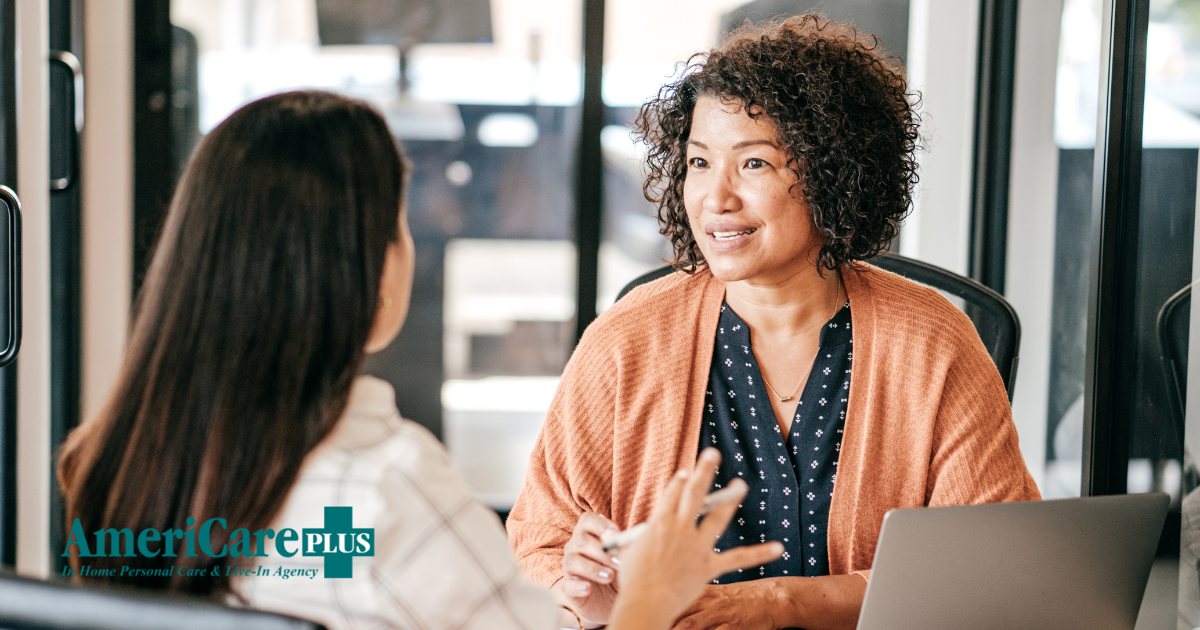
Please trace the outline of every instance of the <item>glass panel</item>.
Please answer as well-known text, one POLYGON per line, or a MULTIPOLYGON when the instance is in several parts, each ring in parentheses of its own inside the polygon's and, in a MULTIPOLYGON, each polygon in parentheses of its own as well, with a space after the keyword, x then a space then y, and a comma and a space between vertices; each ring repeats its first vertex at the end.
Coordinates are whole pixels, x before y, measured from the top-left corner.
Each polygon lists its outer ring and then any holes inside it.
POLYGON ((606 28, 603 96, 608 112, 602 142, 605 161, 605 213, 600 259, 597 311, 609 308, 621 288, 632 279, 671 260, 672 254, 669 242, 659 234, 655 207, 642 196, 642 147, 631 141, 630 133, 640 105, 679 73, 680 67, 692 54, 707 50, 718 43, 720 35, 747 21, 816 12, 835 20, 854 22, 861 32, 876 34, 887 52, 903 58, 908 48, 909 0, 857 0, 832 3, 809 0, 780 1, 776 0, 659 0, 650 4, 633 0, 607 0, 606 5, 606 28), (672 28, 664 30, 661 25, 670 23, 672 28))
POLYGON ((418 252, 413 297, 406 325, 393 346, 369 359, 366 370, 393 383, 401 412, 441 436, 475 494, 498 510, 508 509, 520 489, 533 441, 573 342, 575 254, 571 233, 580 75, 580 0, 432 0, 411 2, 311 0, 172 0, 172 22, 195 35, 198 44, 199 130, 205 133, 240 105, 266 94, 304 87, 325 88, 371 101, 384 113, 394 134, 402 140, 413 169, 408 189, 409 219, 418 252))
POLYGON ((1088 315, 1089 265, 1093 245, 1091 225, 1093 172, 1099 80, 1102 3, 1096 0, 1066 0, 1063 9, 1055 91, 1054 138, 1058 151, 1057 187, 1053 252, 1053 290, 1051 306, 1048 383, 1046 410, 1047 442, 1044 493, 1046 499, 1080 495, 1081 487, 1084 416, 1084 389, 1085 347, 1088 315))
POLYGON ((1192 457, 1198 450, 1187 446, 1200 438, 1200 431, 1185 432, 1184 410, 1190 299, 1182 290, 1190 286, 1194 271, 1195 217, 1197 198, 1197 160, 1200 147, 1200 4, 1192 0, 1151 1, 1147 53, 1135 331, 1138 354, 1134 384, 1139 403, 1130 438, 1128 492, 1166 491, 1173 498, 1139 621, 1139 627, 1150 627, 1151 620, 1162 619, 1155 627, 1176 623, 1178 628, 1200 627, 1200 580, 1197 573, 1197 550, 1200 546, 1200 495, 1194 492, 1199 480, 1192 457), (1177 536, 1181 522, 1192 524, 1177 536))
POLYGON ((1085 343, 1091 247, 1092 190, 1102 6, 1100 0, 1067 0, 1063 3, 1023 4, 1020 9, 1014 110, 1006 296, 1020 315, 1022 330, 1019 367, 1013 401, 1013 411, 1026 461, 1045 498, 1079 496, 1081 488, 1085 343))

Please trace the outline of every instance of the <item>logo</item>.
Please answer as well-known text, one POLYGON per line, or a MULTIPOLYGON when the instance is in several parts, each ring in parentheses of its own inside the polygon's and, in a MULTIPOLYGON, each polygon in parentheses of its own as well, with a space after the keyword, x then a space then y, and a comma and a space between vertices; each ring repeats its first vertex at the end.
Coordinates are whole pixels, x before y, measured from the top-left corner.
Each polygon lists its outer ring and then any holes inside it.
MULTIPOLYGON (((324 511, 324 526, 320 528, 304 528, 299 535, 295 529, 260 529, 252 533, 246 527, 229 530, 226 519, 217 517, 206 520, 197 529, 195 518, 186 518, 186 529, 145 529, 135 535, 132 529, 105 528, 93 532, 94 544, 90 544, 79 519, 73 521, 62 557, 92 558, 97 557, 199 557, 197 551, 209 558, 268 558, 272 549, 281 557, 290 558, 299 553, 306 557, 324 557, 324 578, 353 578, 353 557, 374 555, 374 528, 354 528, 352 506, 325 506, 324 511), (225 542, 214 548, 222 539, 223 530, 225 542)), ((176 574, 174 566, 157 569, 135 569, 128 567, 102 569, 80 566, 80 575, 117 577, 150 575, 169 576, 176 574)), ((244 569, 231 565, 225 567, 225 575, 273 575, 260 561, 257 569, 244 569)), ((285 570, 280 567, 273 574, 286 578, 309 570, 285 570)), ((193 575, 202 570, 180 566, 179 574, 193 575)), ((216 565, 211 571, 222 569, 216 565)))
POLYGON ((332 507, 326 506, 324 517, 325 527, 321 529, 304 528, 303 533, 304 545, 303 556, 324 556, 324 578, 353 578, 352 559, 356 556, 374 556, 374 528, 352 529, 352 507, 332 507))

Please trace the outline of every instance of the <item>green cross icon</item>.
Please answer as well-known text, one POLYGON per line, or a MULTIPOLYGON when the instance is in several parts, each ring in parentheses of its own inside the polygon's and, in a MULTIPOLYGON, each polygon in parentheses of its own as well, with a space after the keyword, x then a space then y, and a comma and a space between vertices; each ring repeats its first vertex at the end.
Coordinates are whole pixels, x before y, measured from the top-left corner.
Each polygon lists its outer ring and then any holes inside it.
POLYGON ((353 529, 352 524, 352 507, 346 506, 331 507, 326 505, 324 519, 325 527, 320 529, 308 528, 303 529, 302 544, 302 552, 304 556, 324 556, 324 578, 353 578, 352 560, 354 556, 374 556, 374 528, 353 529))

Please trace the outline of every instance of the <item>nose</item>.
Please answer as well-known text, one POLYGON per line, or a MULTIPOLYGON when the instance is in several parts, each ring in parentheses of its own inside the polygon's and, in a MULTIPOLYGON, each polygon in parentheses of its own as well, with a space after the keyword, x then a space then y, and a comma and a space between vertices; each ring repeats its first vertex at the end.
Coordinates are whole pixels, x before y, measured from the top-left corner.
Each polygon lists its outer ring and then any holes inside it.
POLYGON ((725 169, 715 169, 703 184, 703 210, 715 214, 722 214, 739 210, 741 206, 740 199, 737 192, 733 176, 725 169))

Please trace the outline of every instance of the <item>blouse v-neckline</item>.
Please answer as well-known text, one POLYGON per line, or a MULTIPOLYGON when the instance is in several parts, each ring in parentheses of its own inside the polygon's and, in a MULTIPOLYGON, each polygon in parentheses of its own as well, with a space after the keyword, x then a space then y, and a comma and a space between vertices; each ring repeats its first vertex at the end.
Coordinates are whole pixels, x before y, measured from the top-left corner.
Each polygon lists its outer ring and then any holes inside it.
POLYGON ((828 575, 827 524, 848 400, 852 343, 850 310, 848 302, 822 327, 818 348, 787 436, 782 435, 753 351, 749 327, 723 302, 716 333, 699 447, 716 446, 723 454, 723 463, 713 486, 719 488, 738 476, 751 483, 750 495, 716 547, 722 549, 771 540, 783 542, 787 551, 778 562, 725 575, 717 581, 723 583, 776 576, 828 575))

